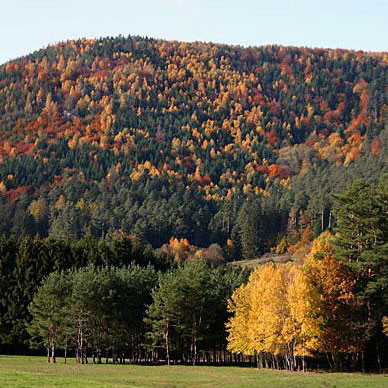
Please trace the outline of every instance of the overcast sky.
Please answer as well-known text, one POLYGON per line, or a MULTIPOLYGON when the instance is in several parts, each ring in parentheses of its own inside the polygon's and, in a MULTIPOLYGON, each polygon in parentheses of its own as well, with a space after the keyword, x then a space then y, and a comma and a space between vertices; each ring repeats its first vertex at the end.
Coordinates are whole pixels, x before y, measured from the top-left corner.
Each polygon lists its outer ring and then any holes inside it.
POLYGON ((251 46, 274 44, 315 47, 345 48, 369 51, 388 51, 388 0, 191 0, 7 0, 1 0, 0 33, 0 63, 32 52, 53 43, 69 39, 86 37, 90 38, 131 34, 172 40, 193 41, 197 40, 251 46))

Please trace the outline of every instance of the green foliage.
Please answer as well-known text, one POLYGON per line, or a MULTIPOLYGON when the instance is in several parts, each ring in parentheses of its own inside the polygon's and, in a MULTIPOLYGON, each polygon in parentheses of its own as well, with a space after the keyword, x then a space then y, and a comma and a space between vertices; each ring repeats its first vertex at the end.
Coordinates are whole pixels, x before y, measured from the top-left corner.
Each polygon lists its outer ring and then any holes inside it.
POLYGON ((55 346, 66 347, 71 333, 68 311, 69 299, 71 296, 72 287, 70 275, 62 272, 52 272, 47 278, 39 289, 29 307, 29 312, 32 316, 32 320, 29 326, 28 331, 31 337, 32 346, 44 345, 48 351, 50 361, 55 363, 55 346))
POLYGON ((194 364, 198 361, 198 355, 199 351, 219 349, 225 349, 225 326, 228 316, 226 307, 227 301, 234 289, 242 283, 247 277, 245 271, 218 269, 211 269, 202 262, 187 263, 177 268, 174 272, 170 272, 161 276, 158 288, 152 293, 153 301, 148 310, 146 321, 151 327, 149 335, 155 348, 162 347, 165 351, 165 356, 169 364, 172 358, 175 362, 181 358, 194 364))
POLYGON ((388 307, 388 296, 387 292, 388 274, 388 221, 387 217, 388 209, 388 177, 383 174, 377 184, 368 184, 362 180, 357 180, 342 194, 335 196, 336 202, 335 213, 337 221, 337 232, 335 242, 338 256, 353 272, 357 280, 357 295, 363 308, 363 316, 370 328, 368 335, 373 335, 380 327, 382 318, 388 307))
POLYGON ((32 319, 28 329, 33 344, 47 346, 50 362, 56 361, 56 348, 74 349, 77 363, 85 363, 90 354, 94 362, 102 363, 102 355, 108 356, 110 350, 115 360, 123 355, 132 360, 144 359, 150 351, 158 359, 164 356, 159 350, 160 346, 165 348, 166 360, 170 360, 196 363, 199 358, 199 352, 225 349, 225 324, 229 316, 226 309, 227 301, 236 287, 247 279, 247 271, 223 268, 213 269, 202 262, 184 264, 174 271, 159 275, 159 283, 157 274, 153 268, 133 265, 121 268, 109 267, 98 268, 92 265, 66 272, 53 272, 45 280, 35 295, 29 308, 32 319))
POLYGON ((104 267, 99 269, 90 265, 83 268, 65 273, 59 273, 55 272, 49 275, 34 297, 29 309, 32 316, 29 332, 37 344, 42 343, 49 349, 51 362, 55 362, 55 347, 76 348, 77 363, 85 363, 88 352, 92 352, 94 362, 101 362, 102 354, 112 348, 115 355, 120 350, 126 349, 133 353, 142 345, 144 333, 143 319, 146 307, 151 301, 151 291, 155 286, 157 277, 155 271, 152 267, 142 268, 136 265, 120 268, 104 267))
POLYGON ((133 262, 143 267, 152 265, 159 270, 165 270, 171 267, 171 262, 162 255, 156 255, 142 243, 123 237, 115 239, 109 243, 105 241, 97 241, 91 238, 74 242, 50 239, 30 238, 23 238, 19 239, 2 237, 0 241, 0 347, 6 349, 24 349, 29 340, 29 336, 26 330, 31 317, 27 308, 31 302, 41 283, 51 272, 83 267, 89 264, 96 266, 114 266, 121 267, 129 265, 133 262))

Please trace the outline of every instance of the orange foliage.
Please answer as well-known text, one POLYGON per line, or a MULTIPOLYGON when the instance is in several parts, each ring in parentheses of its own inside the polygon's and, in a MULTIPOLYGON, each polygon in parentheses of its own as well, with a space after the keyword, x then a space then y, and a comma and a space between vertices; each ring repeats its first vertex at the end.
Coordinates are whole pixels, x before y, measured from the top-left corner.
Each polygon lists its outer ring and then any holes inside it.
POLYGON ((283 179, 286 179, 290 174, 289 169, 285 166, 281 166, 274 164, 272 164, 268 166, 268 175, 271 177, 283 179))
POLYGON ((31 186, 21 186, 16 189, 12 189, 7 191, 5 194, 12 202, 16 202, 21 196, 22 194, 31 190, 31 186))
POLYGON ((277 136, 276 130, 272 129, 270 132, 266 132, 265 135, 266 139, 267 137, 268 142, 271 146, 275 146, 277 142, 278 141, 277 136))
POLYGON ((373 154, 375 155, 379 154, 380 151, 382 146, 381 142, 378 138, 374 138, 371 143, 370 149, 373 154))

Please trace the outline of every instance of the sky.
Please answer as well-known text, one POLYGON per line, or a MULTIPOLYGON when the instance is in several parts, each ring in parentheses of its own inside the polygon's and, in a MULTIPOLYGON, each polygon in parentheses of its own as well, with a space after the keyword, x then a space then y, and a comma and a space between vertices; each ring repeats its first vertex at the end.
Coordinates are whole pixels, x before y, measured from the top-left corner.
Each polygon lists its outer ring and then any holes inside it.
POLYGON ((331 48, 342 48, 369 51, 388 51, 388 0, 178 0, 7 0, 0 0, 1 5, 0 24, 0 64, 52 44, 69 39, 88 38, 123 35, 138 35, 171 40, 212 42, 248 46, 258 46, 270 44, 331 48))

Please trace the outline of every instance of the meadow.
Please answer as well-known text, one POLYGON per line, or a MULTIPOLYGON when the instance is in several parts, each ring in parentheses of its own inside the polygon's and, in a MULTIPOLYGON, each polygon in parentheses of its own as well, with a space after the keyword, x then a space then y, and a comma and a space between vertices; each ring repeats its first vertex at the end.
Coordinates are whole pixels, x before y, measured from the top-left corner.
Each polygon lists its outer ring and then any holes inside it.
POLYGON ((42 357, 14 356, 0 356, 0 387, 7 387, 120 387, 124 386, 143 387, 248 387, 299 387, 342 387, 362 388, 369 387, 388 387, 388 375, 349 373, 339 373, 309 372, 305 373, 269 370, 261 370, 254 368, 235 367, 187 366, 151 366, 106 364, 98 365, 77 365, 70 359, 66 365, 61 358, 57 364, 47 364, 46 359, 42 357))

